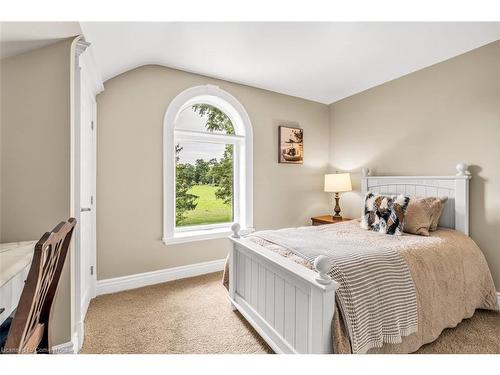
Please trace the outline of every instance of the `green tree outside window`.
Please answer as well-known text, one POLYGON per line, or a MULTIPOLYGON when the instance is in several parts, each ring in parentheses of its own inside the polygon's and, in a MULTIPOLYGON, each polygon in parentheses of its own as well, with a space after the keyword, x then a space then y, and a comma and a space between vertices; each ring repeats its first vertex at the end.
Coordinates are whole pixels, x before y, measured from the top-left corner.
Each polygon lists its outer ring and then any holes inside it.
MULTIPOLYGON (((226 145, 223 156, 220 160, 214 158, 208 161, 201 159, 196 160, 195 166, 188 163, 179 163, 182 147, 176 144, 176 226, 182 226, 185 222, 188 212, 196 209, 197 205, 197 196, 189 193, 190 189, 195 185, 212 185, 216 187, 215 193, 215 197, 228 205, 232 206, 233 192, 233 145, 226 145)), ((208 132, 222 132, 226 134, 234 135, 235 133, 232 122, 226 114, 217 108, 208 104, 197 104, 192 106, 192 109, 202 117, 206 116, 207 120, 205 126, 208 132)))

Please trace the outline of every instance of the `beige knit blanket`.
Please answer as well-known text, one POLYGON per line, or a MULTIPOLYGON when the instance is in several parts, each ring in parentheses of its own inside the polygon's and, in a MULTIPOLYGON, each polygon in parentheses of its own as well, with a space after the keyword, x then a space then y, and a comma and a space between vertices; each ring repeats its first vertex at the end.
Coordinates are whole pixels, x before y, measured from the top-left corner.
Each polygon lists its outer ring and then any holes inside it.
POLYGON ((418 328, 416 290, 408 266, 400 254, 391 247, 371 246, 365 242, 339 238, 330 231, 322 231, 314 227, 303 227, 257 232, 251 235, 287 249, 311 264, 318 255, 325 255, 332 261, 330 276, 340 284, 337 294, 338 305, 343 314, 350 338, 353 353, 366 353, 370 348, 381 347, 386 343, 396 344, 402 342, 402 338, 416 332, 418 328))

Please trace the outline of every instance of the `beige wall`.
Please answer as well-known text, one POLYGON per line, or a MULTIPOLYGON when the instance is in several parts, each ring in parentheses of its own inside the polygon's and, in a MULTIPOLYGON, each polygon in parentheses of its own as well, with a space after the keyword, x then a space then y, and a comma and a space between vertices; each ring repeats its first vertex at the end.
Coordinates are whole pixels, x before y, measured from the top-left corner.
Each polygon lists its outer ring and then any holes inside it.
POLYGON ((330 161, 332 169, 355 171, 353 186, 357 192, 343 194, 342 207, 346 215, 359 217, 361 206, 359 191, 359 172, 361 167, 370 167, 377 174, 455 174, 454 166, 461 161, 469 163, 472 174, 470 197, 471 221, 470 228, 472 237, 484 252, 497 287, 500 291, 500 43, 496 42, 486 46, 334 103, 330 107, 331 137, 331 148, 330 161))
POLYGON ((162 242, 162 148, 163 118, 170 101, 183 90, 197 85, 214 84, 234 95, 245 107, 251 119, 254 131, 254 226, 258 229, 309 224, 311 215, 323 214, 329 207, 328 196, 322 192, 322 178, 328 163, 329 131, 328 106, 284 95, 158 66, 143 66, 107 81, 104 92, 97 97, 98 112, 97 131, 98 152, 97 191, 97 258, 98 280, 223 258, 227 255, 228 241, 224 239, 196 242, 166 247, 162 242), (277 163, 277 128, 272 122, 276 119, 298 121, 305 131, 305 164, 301 166, 293 165, 281 165, 277 163))
MULTIPOLYGON (((68 218, 70 211, 70 54, 71 38, 64 41, 20 55, 0 60, 1 93, 1 149, 0 153, 1 169, 1 203, 0 242, 6 242, 37 239, 46 231, 52 228, 60 221, 68 218)), ((70 289, 69 260, 67 260, 55 304, 55 313, 53 321, 53 344, 59 344, 70 340, 70 289)))

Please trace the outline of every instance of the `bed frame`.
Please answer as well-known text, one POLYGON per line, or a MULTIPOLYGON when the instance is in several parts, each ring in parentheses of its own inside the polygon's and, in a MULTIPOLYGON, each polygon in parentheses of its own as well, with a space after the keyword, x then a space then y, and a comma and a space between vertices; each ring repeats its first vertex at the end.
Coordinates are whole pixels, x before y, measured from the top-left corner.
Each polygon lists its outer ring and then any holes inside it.
MULTIPOLYGON (((229 237, 231 242, 229 262, 229 298, 233 308, 241 313, 276 353, 332 353, 332 321, 335 309, 335 292, 339 284, 328 277, 329 261, 325 256, 319 256, 314 263, 316 270, 312 270, 239 236, 240 225, 236 223, 232 227, 233 235, 229 237)), ((460 163, 456 167, 458 173, 454 176, 371 176, 369 170, 365 168, 361 179, 362 195, 369 191, 381 194, 404 194, 421 197, 432 196, 449 196, 440 221, 440 226, 455 229, 469 235, 469 181, 471 177, 466 164, 460 163)))

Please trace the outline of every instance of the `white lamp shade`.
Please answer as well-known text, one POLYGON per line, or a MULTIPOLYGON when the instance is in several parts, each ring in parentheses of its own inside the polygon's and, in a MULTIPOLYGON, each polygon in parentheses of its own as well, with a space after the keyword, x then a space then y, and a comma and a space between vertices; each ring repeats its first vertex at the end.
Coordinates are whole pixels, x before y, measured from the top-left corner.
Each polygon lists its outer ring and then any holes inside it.
POLYGON ((325 175, 324 190, 326 192, 343 192, 352 191, 352 187, 351 183, 350 174, 348 173, 339 173, 337 174, 329 174, 325 175))

